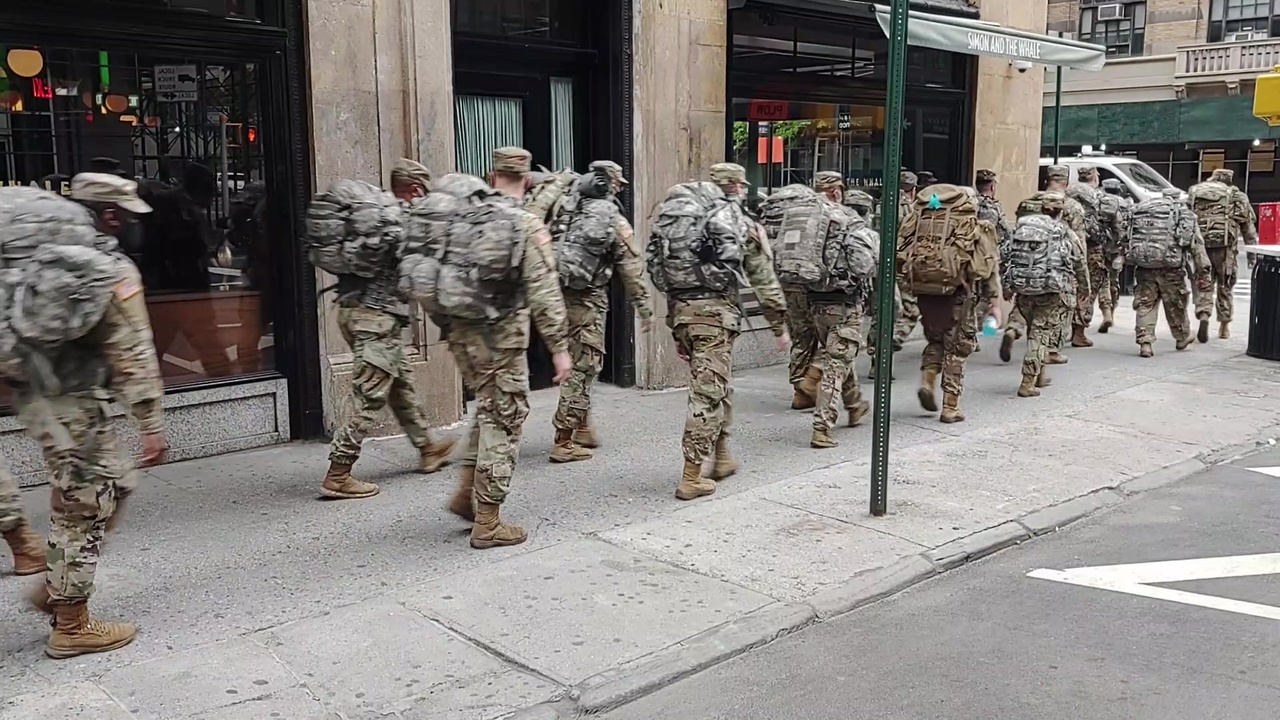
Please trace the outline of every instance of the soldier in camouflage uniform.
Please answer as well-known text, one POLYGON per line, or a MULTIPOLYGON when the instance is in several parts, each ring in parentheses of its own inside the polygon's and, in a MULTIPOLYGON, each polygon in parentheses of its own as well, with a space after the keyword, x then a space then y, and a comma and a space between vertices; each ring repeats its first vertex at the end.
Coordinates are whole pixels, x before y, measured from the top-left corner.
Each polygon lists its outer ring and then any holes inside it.
MULTIPOLYGON (((914 330, 920 319, 920 311, 916 298, 903 284, 901 278, 898 278, 895 300, 896 309, 893 338, 893 352, 900 351, 904 343, 914 330)), ((900 173, 900 191, 898 207, 898 227, 900 230, 907 217, 911 212, 917 189, 918 179, 914 173, 905 170, 900 173)), ((875 366, 877 329, 875 313, 872 313, 872 319, 869 325, 867 337, 867 351, 873 362, 868 376, 874 379, 877 370, 875 366)), ((873 300, 872 307, 877 307, 873 300)))
MULTIPOLYGON (((525 238, 520 281, 523 286, 523 302, 517 311, 493 323, 454 320, 443 330, 465 383, 476 394, 476 409, 463 463, 460 487, 449 506, 452 512, 473 522, 469 543, 476 549, 518 545, 528 540, 524 528, 502 522, 499 511, 508 494, 518 455, 523 423, 528 415, 529 372, 527 359, 532 321, 552 355, 555 383, 569 379, 573 362, 568 350, 566 307, 559 280, 550 233, 541 219, 525 210, 525 238)), ((493 151, 492 187, 519 203, 530 184, 531 154, 523 148, 505 147, 493 151)))
MULTIPOLYGON (((355 479, 350 473, 360 454, 362 445, 382 410, 388 406, 419 454, 419 473, 435 473, 447 464, 456 439, 450 437, 433 442, 413 383, 412 369, 406 353, 403 334, 411 319, 410 306, 399 290, 399 267, 391 262, 379 276, 371 280, 352 277, 339 278, 337 303, 338 327, 352 351, 352 392, 353 414, 334 435, 331 446, 329 468, 322 482, 321 496, 332 499, 360 499, 378 495, 378 485, 355 479)), ((403 159, 394 166, 391 176, 392 189, 397 198, 406 203, 429 192, 430 175, 426 168, 411 160, 403 159)))
MULTIPOLYGON (((975 189, 979 196, 978 218, 992 223, 996 228, 1000 246, 1004 245, 1012 231, 996 193, 998 185, 998 177, 994 171, 987 169, 979 169, 975 175, 975 189)), ((979 302, 975 308, 976 321, 981 324, 990 313, 992 302, 997 302, 1001 299, 994 299, 979 302)), ((980 346, 975 341, 974 352, 980 352, 980 346)))
MULTIPOLYGON (((804 287, 788 287, 784 288, 787 312, 787 328, 791 343, 789 359, 789 378, 794 390, 791 408, 799 410, 812 409, 816 406, 819 388, 823 375, 820 337, 815 322, 814 312, 808 303, 808 292, 804 287)), ((835 188, 843 189, 843 179, 839 172, 823 171, 815 175, 814 188, 818 193, 830 196, 835 188)))
MULTIPOLYGON (((1174 268, 1134 268, 1135 284, 1133 307, 1137 315, 1135 333, 1141 357, 1152 358, 1159 304, 1163 304, 1166 319, 1179 351, 1189 349, 1195 339, 1190 331, 1188 317, 1188 271, 1185 264, 1174 268)), ((1177 238, 1189 260, 1194 272, 1202 272, 1211 266, 1196 222, 1193 217, 1176 225, 1189 228, 1190 237, 1177 238)), ((1165 197, 1176 198, 1182 193, 1176 188, 1165 188, 1165 197)), ((1180 206, 1180 210, 1192 216, 1190 207, 1180 206)))
MULTIPOLYGON (((690 500, 714 493, 717 481, 730 477, 738 468, 729 451, 728 442, 733 418, 731 378, 733 345, 740 332, 744 317, 738 293, 717 295, 709 291, 694 297, 669 297, 668 327, 672 330, 680 355, 688 360, 690 369, 688 411, 682 442, 684 466, 676 497, 682 500, 690 500), (714 450, 713 470, 707 478, 702 477, 702 464, 714 450)), ((780 352, 788 351, 785 298, 774 271, 772 254, 764 228, 744 216, 747 232, 742 268, 762 305, 765 317, 772 329, 780 352)), ((730 198, 740 203, 747 187, 745 168, 737 164, 721 163, 711 167, 710 178, 730 198)))
MULTIPOLYGON (((1104 257, 1106 268, 1106 287, 1099 289, 1099 304, 1103 311, 1104 320, 1099 329, 1099 333, 1106 333, 1114 323, 1113 313, 1119 302, 1120 294, 1120 279, 1122 267, 1119 248, 1124 241, 1128 230, 1128 216, 1132 206, 1132 201, 1123 195, 1123 185, 1119 179, 1109 178, 1101 182, 1102 192, 1115 197, 1119 204, 1118 223, 1113 229, 1117 234, 1108 247, 1104 247, 1104 257)), ((1092 282, 1103 283, 1102 278, 1092 278, 1092 282)))
POLYGON ((42 572, 46 569, 46 545, 44 539, 31 528, 23 512, 17 481, 12 475, 6 463, 0 463, 0 529, 13 555, 14 574, 19 576, 32 575, 42 572))
MULTIPOLYGON (((1218 183, 1227 187, 1230 194, 1230 204, 1225 231, 1227 238, 1225 246, 1206 247, 1210 267, 1195 274, 1193 289, 1197 318, 1199 322, 1198 336, 1201 343, 1208 341, 1209 319, 1215 307, 1219 324, 1219 339, 1228 339, 1234 306, 1234 288, 1237 278, 1239 246, 1241 239, 1250 244, 1257 244, 1256 216, 1246 194, 1233 185, 1234 173, 1228 169, 1216 169, 1206 183, 1191 187, 1189 194, 1191 202, 1210 183, 1218 183)), ((1211 230, 1210 224, 1218 219, 1197 217, 1202 236, 1208 236, 1211 230)))
MULTIPOLYGON (((561 385, 559 403, 553 422, 556 431, 555 444, 549 460, 560 463, 592 458, 591 449, 598 447, 598 439, 590 421, 591 385, 602 369, 605 350, 605 320, 609 309, 608 284, 586 290, 576 290, 561 286, 566 304, 570 353, 573 359, 573 372, 561 385)), ((615 216, 612 243, 607 256, 640 316, 644 333, 650 332, 653 325, 651 300, 644 276, 643 258, 630 223, 617 211, 616 195, 628 182, 623 176, 622 167, 612 161, 602 160, 591 163, 590 170, 605 174, 610 180, 611 193, 608 200, 615 216)))
MULTIPOLYGON (((1119 216, 1108 219, 1112 224, 1108 227, 1103 227, 1104 220, 1097 211, 1098 202, 1093 202, 1092 207, 1084 208, 1086 215, 1086 245, 1088 272, 1091 282, 1079 286, 1077 309, 1072 322, 1072 337, 1071 342, 1073 347, 1093 347, 1093 342, 1084 334, 1092 321, 1095 302, 1106 308, 1107 296, 1105 280, 1108 276, 1108 267, 1103 246, 1106 234, 1117 234, 1121 232, 1119 216)), ((1077 169, 1078 182, 1072 192, 1092 194, 1095 198, 1099 190, 1099 177, 1097 169, 1091 166, 1082 166, 1077 169)))
MULTIPOLYGON (((163 463, 167 450, 162 406, 163 388, 139 271, 120 253, 120 278, 105 313, 95 328, 79 340, 59 347, 48 359, 60 387, 56 390, 25 384, 16 384, 18 414, 29 434, 41 444, 52 478, 52 508, 45 582, 30 597, 37 609, 54 616, 45 654, 57 659, 118 649, 136 638, 136 628, 130 624, 104 622, 90 617, 88 608, 102 542, 119 499, 135 482, 129 460, 122 453, 112 420, 109 403, 116 398, 139 423, 144 465, 163 463)), ((85 173, 72 179, 71 197, 94 213, 98 231, 118 237, 128 235, 138 216, 151 211, 137 196, 137 184, 114 175, 85 173)))

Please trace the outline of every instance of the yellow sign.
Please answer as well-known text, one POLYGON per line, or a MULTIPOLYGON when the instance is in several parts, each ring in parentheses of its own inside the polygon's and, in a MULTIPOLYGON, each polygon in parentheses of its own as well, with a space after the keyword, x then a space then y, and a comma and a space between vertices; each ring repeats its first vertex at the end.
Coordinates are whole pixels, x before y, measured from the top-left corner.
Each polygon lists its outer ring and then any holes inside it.
POLYGON ((1270 127, 1280 127, 1280 66, 1278 66, 1270 73, 1258 76, 1255 83, 1253 115, 1267 122, 1270 127))

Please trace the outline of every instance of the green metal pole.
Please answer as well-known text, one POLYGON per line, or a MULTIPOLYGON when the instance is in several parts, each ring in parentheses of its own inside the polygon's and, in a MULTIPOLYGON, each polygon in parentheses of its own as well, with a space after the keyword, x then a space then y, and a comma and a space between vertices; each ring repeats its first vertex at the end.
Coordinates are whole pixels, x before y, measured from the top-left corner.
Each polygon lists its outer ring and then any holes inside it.
MULTIPOLYGON (((1061 115, 1062 105, 1063 69, 1059 64, 1056 68, 1055 95, 1054 114, 1054 164, 1058 164, 1060 160, 1061 115)), ((1058 36, 1062 37, 1063 33, 1059 31, 1058 36)))
POLYGON ((881 250, 879 274, 877 285, 876 365, 877 371, 875 378, 870 511, 873 516, 884 516, 887 511, 887 499, 894 318, 894 288, 896 284, 896 256, 904 110, 907 39, 909 0, 892 0, 889 39, 888 79, 884 147, 884 175, 881 210, 881 250))

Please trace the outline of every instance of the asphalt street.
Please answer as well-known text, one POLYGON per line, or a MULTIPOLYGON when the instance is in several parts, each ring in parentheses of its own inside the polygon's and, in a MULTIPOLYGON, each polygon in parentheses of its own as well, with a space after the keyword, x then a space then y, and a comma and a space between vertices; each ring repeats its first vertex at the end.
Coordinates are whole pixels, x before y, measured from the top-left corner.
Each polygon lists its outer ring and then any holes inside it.
MULTIPOLYGON (((1083 720, 1148 720, 1188 719, 1273 720, 1280 705, 1280 621, 1238 612, 1028 577, 1032 571, 1262 554, 1280 552, 1280 479, 1245 468, 1280 465, 1280 450, 1269 450, 1139 497, 1080 524, 1011 549, 849 615, 802 632, 683 681, 607 715, 607 720, 679 718, 686 720, 804 720, 1036 718, 1083 720)), ((1245 607, 1279 614, 1280 576, 1266 575, 1152 583, 1157 588, 1185 591, 1191 602, 1245 607)), ((1238 561, 1235 566, 1263 563, 1267 568, 1234 572, 1280 571, 1280 556, 1238 561)), ((1224 562, 1210 561, 1200 575, 1231 574, 1224 562)), ((1142 574, 1141 569, 1124 571, 1131 578, 1142 574)))

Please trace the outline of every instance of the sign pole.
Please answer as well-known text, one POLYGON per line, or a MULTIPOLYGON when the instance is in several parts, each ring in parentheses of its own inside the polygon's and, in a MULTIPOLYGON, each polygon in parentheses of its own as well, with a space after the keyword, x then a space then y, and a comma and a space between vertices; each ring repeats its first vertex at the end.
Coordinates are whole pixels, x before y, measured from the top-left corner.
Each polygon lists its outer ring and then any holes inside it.
POLYGON ((896 259, 905 85, 909 0, 891 0, 886 118, 885 122, 883 191, 881 201, 881 230, 880 266, 877 281, 876 339, 873 432, 870 508, 872 516, 884 516, 887 511, 887 498, 893 351, 894 309, 894 290, 896 283, 896 259))
MULTIPOLYGON (((1056 65, 1055 93, 1054 114, 1054 165, 1058 164, 1060 159, 1061 118, 1062 104, 1063 69, 1062 65, 1056 65)), ((1064 34, 1060 30, 1057 35, 1061 38, 1064 34)))

